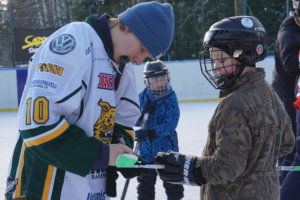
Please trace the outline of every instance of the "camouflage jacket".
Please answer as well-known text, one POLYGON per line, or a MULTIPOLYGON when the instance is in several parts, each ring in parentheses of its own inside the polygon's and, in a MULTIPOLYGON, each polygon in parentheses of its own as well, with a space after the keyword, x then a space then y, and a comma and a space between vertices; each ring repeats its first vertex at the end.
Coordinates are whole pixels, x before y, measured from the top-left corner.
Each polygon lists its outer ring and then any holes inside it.
POLYGON ((253 68, 255 69, 242 75, 231 88, 221 91, 221 97, 225 97, 221 103, 217 107, 209 125, 209 133, 206 145, 203 151, 203 156, 197 158, 197 167, 201 167, 203 177, 207 180, 207 184, 203 185, 201 189, 201 200, 274 200, 279 199, 279 184, 278 175, 276 169, 276 164, 278 157, 291 152, 295 142, 292 130, 290 119, 285 111, 283 106, 279 99, 269 84, 264 80, 265 74, 263 69, 259 68, 253 68))

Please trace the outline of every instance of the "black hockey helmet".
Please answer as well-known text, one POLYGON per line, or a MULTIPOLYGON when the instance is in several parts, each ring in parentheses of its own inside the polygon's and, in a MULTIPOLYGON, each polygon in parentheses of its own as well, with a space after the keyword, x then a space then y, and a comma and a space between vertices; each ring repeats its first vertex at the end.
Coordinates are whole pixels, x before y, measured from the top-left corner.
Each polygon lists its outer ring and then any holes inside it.
POLYGON ((162 61, 158 60, 155 61, 147 62, 145 63, 143 74, 144 72, 144 81, 146 85, 151 92, 154 96, 162 96, 166 95, 170 88, 170 83, 169 85, 170 80, 169 75, 169 71, 167 67, 162 61), (158 88, 154 88, 153 82, 158 82, 158 81, 162 82, 163 81, 165 83, 162 87, 162 85, 158 88))
POLYGON ((292 5, 294 12, 297 16, 298 17, 300 17, 299 13, 300 15, 300 0, 292 0, 292 5))
POLYGON ((232 17, 226 18, 212 25, 205 35, 202 48, 200 52, 200 64, 202 73, 213 86, 218 89, 222 89, 230 87, 243 70, 245 66, 250 66, 255 67, 255 63, 265 58, 267 54, 267 34, 265 29, 259 20, 252 16, 236 16, 232 17), (215 60, 209 59, 211 52, 210 47, 215 47, 227 53, 231 57, 238 61, 238 65, 235 66, 239 69, 233 74, 229 74, 220 76, 216 74, 214 67, 215 60))
POLYGON ((144 78, 152 77, 157 76, 168 74, 168 69, 166 65, 161 61, 159 60, 155 60, 157 61, 146 62, 143 73, 144 73, 144 78))

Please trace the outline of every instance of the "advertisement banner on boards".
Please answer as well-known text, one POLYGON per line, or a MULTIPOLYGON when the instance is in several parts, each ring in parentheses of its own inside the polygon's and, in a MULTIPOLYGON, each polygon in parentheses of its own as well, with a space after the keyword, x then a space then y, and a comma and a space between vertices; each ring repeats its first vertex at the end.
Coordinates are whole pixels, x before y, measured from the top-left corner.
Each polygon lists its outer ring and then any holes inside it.
POLYGON ((56 29, 14 29, 15 43, 15 53, 16 61, 21 62, 28 62, 29 58, 35 53, 44 40, 46 40, 48 36, 52 34, 56 29))

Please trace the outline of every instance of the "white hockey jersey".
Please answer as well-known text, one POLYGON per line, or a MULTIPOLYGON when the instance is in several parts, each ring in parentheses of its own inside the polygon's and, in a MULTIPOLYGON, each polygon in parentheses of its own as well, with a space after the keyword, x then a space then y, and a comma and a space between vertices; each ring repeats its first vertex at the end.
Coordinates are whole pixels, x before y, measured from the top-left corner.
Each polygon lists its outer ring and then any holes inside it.
MULTIPOLYGON (((91 199, 108 199, 105 193, 105 186, 106 170, 102 169, 90 169, 101 151, 104 169, 109 158, 107 144, 110 143, 114 125, 116 109, 116 105, 119 101, 118 109, 122 112, 127 112, 130 106, 122 105, 121 97, 131 99, 138 103, 133 68, 125 68, 124 73, 128 75, 123 77, 116 96, 114 90, 114 82, 115 74, 112 65, 116 65, 108 56, 100 38, 92 27, 84 22, 73 22, 61 28, 51 35, 41 46, 30 63, 28 75, 19 109, 18 120, 20 135, 13 154, 7 184, 6 198, 10 199, 21 196, 26 196, 32 199, 70 199, 74 200, 91 199), (132 90, 128 90, 122 87, 129 87, 132 83, 132 90)), ((120 125, 131 126, 139 116, 139 108, 132 104, 132 114, 117 114, 120 125)))

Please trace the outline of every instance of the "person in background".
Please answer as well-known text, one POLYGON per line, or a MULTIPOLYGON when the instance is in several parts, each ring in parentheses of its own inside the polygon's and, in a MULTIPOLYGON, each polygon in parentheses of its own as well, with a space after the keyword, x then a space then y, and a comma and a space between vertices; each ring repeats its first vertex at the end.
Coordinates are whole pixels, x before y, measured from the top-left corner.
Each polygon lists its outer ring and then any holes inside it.
MULTIPOLYGON (((146 87, 139 95, 141 110, 142 114, 141 118, 137 121, 136 125, 140 126, 143 120, 143 117, 146 113, 149 114, 148 119, 145 124, 144 128, 136 131, 136 136, 140 144, 138 154, 145 163, 154 163, 154 158, 157 153, 161 151, 166 151, 170 150, 174 151, 178 151, 178 140, 176 130, 180 114, 178 102, 176 95, 170 84, 170 77, 168 68, 162 61, 158 60, 157 61, 147 62, 144 67, 144 80, 146 87)), ((157 172, 153 169, 149 169, 147 173, 143 173, 137 178, 138 182, 137 191, 139 200, 155 200, 155 185, 157 176, 157 172)), ((168 199, 173 200, 182 199, 184 195, 183 193, 184 189, 182 185, 175 185, 164 181, 163 183, 168 199)))
POLYGON ((206 78, 216 89, 220 89, 220 97, 224 99, 218 105, 209 124, 207 141, 202 156, 187 155, 174 152, 159 152, 155 159, 156 164, 164 164, 165 168, 158 171, 162 179, 171 183, 185 184, 201 186, 201 200, 228 200, 241 199, 264 200, 278 200, 280 196, 279 191, 279 179, 276 167, 278 158, 292 151, 295 143, 290 119, 285 110, 279 97, 265 79, 264 69, 256 67, 256 63, 264 59, 267 54, 267 34, 264 27, 258 19, 252 16, 236 16, 223 19, 213 24, 205 35, 202 49, 200 53, 200 64, 202 73, 206 78))
MULTIPOLYGON (((293 7, 294 11, 294 15, 289 17, 285 18, 280 27, 277 37, 275 47, 275 66, 273 74, 272 86, 282 101, 284 105, 285 109, 289 116, 291 120, 294 136, 296 137, 297 133, 296 112, 293 103, 296 101, 295 92, 297 88, 297 81, 300 73, 299 62, 300 38, 300 33, 299 0, 292 0, 293 7)), ((292 164, 294 157, 296 148, 295 147, 291 153, 279 158, 278 165, 281 166, 289 166, 292 164)), ((282 184, 287 174, 287 171, 281 171, 280 176, 280 181, 282 184)), ((300 119, 297 125, 300 126, 300 119)))
MULTIPOLYGON (((284 60, 286 64, 280 66, 285 70, 288 75, 282 76, 285 82, 299 80, 296 87, 295 83, 290 82, 288 86, 291 88, 286 91, 281 91, 287 93, 286 96, 290 100, 286 106, 290 106, 290 111, 289 113, 292 119, 295 120, 295 114, 296 116, 296 121, 294 121, 294 132, 296 139, 296 145, 294 149, 295 153, 293 159, 292 166, 299 166, 300 164, 300 103, 300 82, 299 77, 300 71, 299 66, 300 40, 300 1, 294 0, 291 2, 293 3, 294 15, 293 17, 289 17, 285 19, 281 26, 280 33, 278 39, 282 47, 282 52, 281 56, 284 60), (297 86, 298 87, 297 94, 292 93, 297 86), (294 100, 293 106, 289 104, 294 100)), ((300 171, 289 171, 286 176, 280 188, 281 200, 298 200, 300 196, 300 171)))
MULTIPOLYGON (((109 199, 106 190, 106 179, 108 166, 114 166, 117 155, 124 153, 132 153, 132 149, 122 143, 111 144, 112 141, 117 104, 121 102, 116 91, 127 87, 121 83, 122 73, 128 62, 139 64, 148 57, 156 59, 165 54, 169 48, 173 39, 174 25, 173 7, 169 4, 153 1, 135 5, 120 14, 117 18, 113 18, 106 14, 100 15, 93 15, 87 18, 85 22, 73 22, 62 27, 55 32, 44 41, 30 61, 27 80, 21 101, 18 116, 19 137, 13 153, 7 180, 7 188, 5 196, 6 200, 17 199, 31 200, 44 199, 70 199, 74 200, 109 199)), ((132 112, 132 110, 123 110, 122 112, 132 112)))

